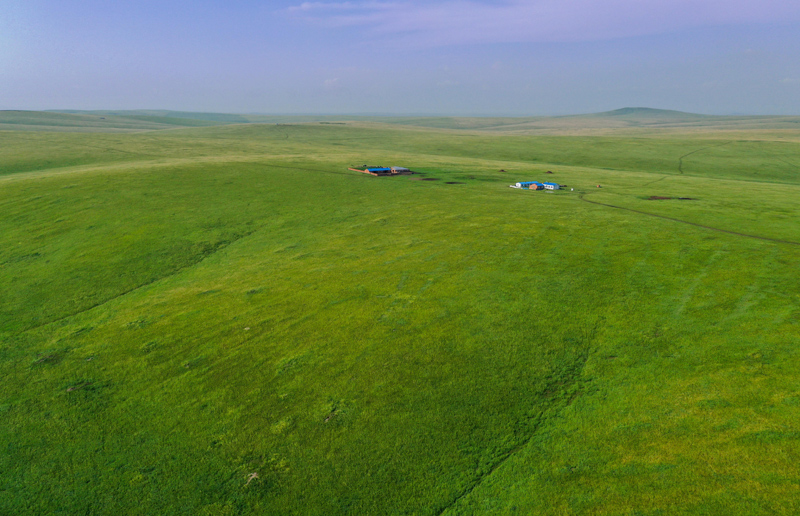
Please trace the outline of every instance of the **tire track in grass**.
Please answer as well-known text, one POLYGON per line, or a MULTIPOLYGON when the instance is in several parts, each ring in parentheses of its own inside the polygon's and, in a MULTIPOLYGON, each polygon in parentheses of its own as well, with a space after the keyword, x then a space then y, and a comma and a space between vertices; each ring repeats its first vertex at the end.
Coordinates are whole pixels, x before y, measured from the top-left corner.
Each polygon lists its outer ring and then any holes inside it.
POLYGON ((712 267, 722 254, 721 249, 715 252, 703 266, 686 289, 684 290, 674 314, 675 317, 680 316, 684 311, 689 303, 695 295, 697 289, 707 277, 709 269, 712 267))
POLYGON ((540 417, 534 426, 531 434, 527 439, 501 456, 498 461, 493 464, 491 468, 460 493, 449 503, 439 510, 435 512, 435 516, 441 516, 451 509, 463 499, 470 495, 483 481, 486 478, 491 475, 501 466, 515 454, 521 450, 529 443, 539 430, 545 418, 540 417))
MULTIPOLYGON (((437 516, 442 516, 477 489, 482 483, 516 454, 525 448, 538 433, 541 427, 552 417, 556 415, 571 404, 581 393, 574 392, 560 404, 556 403, 552 406, 542 411, 537 418, 530 433, 523 441, 499 456, 486 472, 477 477, 449 502, 433 514, 437 516)), ((603 318, 601 317, 596 320, 592 328, 587 330, 584 336, 586 344, 571 367, 555 378, 551 377, 549 382, 545 386, 540 396, 547 397, 549 392, 557 392, 567 386, 574 386, 579 380, 582 375, 591 352, 591 345, 596 336, 603 318)))
MULTIPOLYGON (((221 250, 226 248, 242 239, 247 237, 258 231, 257 229, 240 236, 218 247, 212 252, 203 256, 197 261, 177 269, 170 273, 160 277, 155 278, 148 282, 136 286, 120 293, 114 296, 98 302, 88 307, 41 324, 22 329, 10 334, 11 335, 20 335, 27 332, 36 330, 68 319, 102 306, 116 299, 143 288, 162 280, 178 274, 201 263, 221 250)), ((355 176, 349 173, 332 171, 328 170, 276 165, 268 164, 267 166, 274 168, 279 168, 312 172, 317 172, 351 176, 355 176)))
POLYGON ((683 162, 684 158, 696 153, 713 148, 723 146, 735 142, 732 140, 721 144, 706 147, 692 151, 679 157, 679 165, 678 169, 680 174, 684 174, 683 168, 683 162))
POLYGON ((661 181, 672 176, 665 175, 664 176, 639 186, 633 187, 630 188, 643 188, 649 186, 653 184, 661 181))
POLYGON ((663 215, 654 214, 630 208, 589 200, 584 198, 587 193, 580 193, 578 199, 584 202, 596 205, 623 210, 643 215, 662 219, 689 225, 727 234, 766 241, 783 244, 800 246, 800 242, 755 235, 718 228, 663 215))
POLYGON ((782 162, 795 168, 800 168, 800 166, 797 165, 781 158, 778 158, 776 157, 777 160, 782 162))
POLYGON ((266 166, 273 168, 287 169, 292 170, 297 170, 311 172, 327 173, 332 174, 342 175, 354 177, 360 177, 351 173, 331 171, 332 170, 316 169, 290 166, 280 165, 267 164, 266 166))
POLYGON ((133 287, 118 294, 98 302, 88 307, 41 324, 22 329, 10 334, 12 336, 19 335, 61 322, 107 304, 119 298, 165 279, 175 276, 186 270, 196 266, 220 251, 249 236, 259 231, 256 229, 235 238, 219 246, 209 253, 203 255, 200 259, 176 269, 169 273, 133 287))

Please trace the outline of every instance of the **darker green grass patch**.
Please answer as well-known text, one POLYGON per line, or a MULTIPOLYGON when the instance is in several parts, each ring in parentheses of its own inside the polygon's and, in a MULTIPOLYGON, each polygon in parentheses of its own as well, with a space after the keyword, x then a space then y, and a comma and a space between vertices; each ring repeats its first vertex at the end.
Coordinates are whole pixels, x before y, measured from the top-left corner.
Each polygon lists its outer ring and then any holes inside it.
POLYGON ((746 434, 739 438, 739 442, 750 444, 772 444, 781 443, 787 441, 795 441, 800 440, 800 431, 790 430, 764 430, 746 434))
POLYGON ((703 400, 697 404, 700 408, 712 410, 717 409, 723 409, 731 407, 732 403, 726 400, 722 399, 711 399, 707 400, 703 400))

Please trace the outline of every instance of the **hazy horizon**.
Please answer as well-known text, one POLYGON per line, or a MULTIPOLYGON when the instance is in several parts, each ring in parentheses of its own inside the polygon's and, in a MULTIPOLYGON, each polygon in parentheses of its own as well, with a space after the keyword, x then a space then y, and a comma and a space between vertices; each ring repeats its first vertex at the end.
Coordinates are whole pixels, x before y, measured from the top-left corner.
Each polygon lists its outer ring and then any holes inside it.
POLYGON ((113 113, 130 114, 151 112, 156 114, 161 112, 218 115, 231 115, 277 117, 424 117, 485 118, 545 118, 576 117, 609 114, 627 109, 648 110, 655 112, 669 112, 716 117, 725 117, 800 116, 792 114, 752 113, 701 113, 645 106, 626 106, 599 112, 561 113, 545 114, 498 114, 494 113, 484 114, 422 113, 408 113, 400 114, 388 112, 244 112, 196 111, 155 108, 123 109, 104 108, 83 110, 66 108, 62 109, 57 108, 41 110, 0 109, 0 111, 21 111, 44 112, 71 114, 90 114, 94 113, 105 114, 113 113))
POLYGON ((315 2, 280 0, 266 4, 252 0, 238 2, 169 0, 106 4, 99 1, 9 0, 0 13, 0 110, 156 110, 287 115, 414 116, 560 116, 595 113, 637 106, 714 115, 800 115, 800 7, 787 0, 656 0, 645 5, 634 0, 576 0, 568 4, 551 0, 474 0, 315 2))

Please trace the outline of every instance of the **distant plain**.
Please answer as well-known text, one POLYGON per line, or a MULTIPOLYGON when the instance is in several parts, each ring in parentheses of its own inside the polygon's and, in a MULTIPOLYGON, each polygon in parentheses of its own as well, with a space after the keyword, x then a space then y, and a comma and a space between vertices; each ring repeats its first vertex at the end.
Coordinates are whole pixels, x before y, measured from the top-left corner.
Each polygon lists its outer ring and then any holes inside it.
POLYGON ((594 115, 545 118, 278 117, 162 112, 0 112, 0 458, 0 514, 796 514, 800 512, 800 272, 800 117, 717 117, 635 108, 594 115), (373 177, 346 169, 359 164, 407 166, 433 181, 373 177), (508 184, 536 178, 567 185, 556 193, 514 190, 508 184))

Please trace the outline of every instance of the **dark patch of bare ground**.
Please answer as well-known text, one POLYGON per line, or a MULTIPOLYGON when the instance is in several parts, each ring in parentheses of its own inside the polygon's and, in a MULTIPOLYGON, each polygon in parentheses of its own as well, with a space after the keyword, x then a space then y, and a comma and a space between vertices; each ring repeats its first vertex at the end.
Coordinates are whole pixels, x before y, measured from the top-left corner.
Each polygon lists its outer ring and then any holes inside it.
POLYGON ((449 181, 451 182, 445 182, 445 184, 464 184, 466 183, 454 181, 449 181))
POLYGON ((696 200, 695 198, 683 197, 679 197, 675 198, 675 197, 660 196, 653 195, 649 197, 645 200, 670 200, 674 199, 681 200, 696 200))

